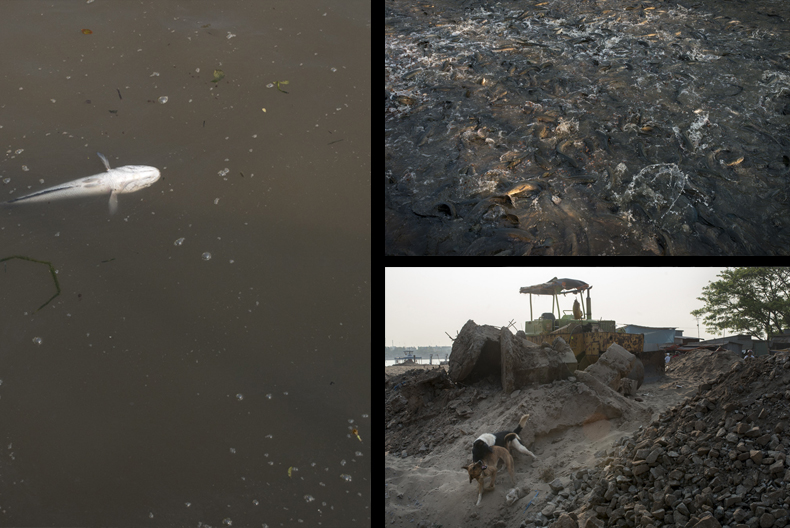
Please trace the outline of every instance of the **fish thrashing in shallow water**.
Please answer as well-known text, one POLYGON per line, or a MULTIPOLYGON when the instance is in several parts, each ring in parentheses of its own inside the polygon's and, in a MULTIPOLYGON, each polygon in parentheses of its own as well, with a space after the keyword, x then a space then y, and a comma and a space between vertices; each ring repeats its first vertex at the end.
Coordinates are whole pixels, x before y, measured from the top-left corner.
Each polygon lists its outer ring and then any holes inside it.
POLYGON ((390 255, 784 255, 790 253, 790 6, 783 0, 742 1, 728 8, 720 2, 545 0, 488 3, 471 0, 433 2, 393 0, 386 4, 385 37, 385 252, 390 255))

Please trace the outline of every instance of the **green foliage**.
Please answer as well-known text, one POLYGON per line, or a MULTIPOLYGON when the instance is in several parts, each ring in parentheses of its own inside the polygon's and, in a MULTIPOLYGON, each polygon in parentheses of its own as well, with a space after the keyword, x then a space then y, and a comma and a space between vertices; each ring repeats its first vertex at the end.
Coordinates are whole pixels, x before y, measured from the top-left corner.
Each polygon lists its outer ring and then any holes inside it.
POLYGON ((710 283, 703 288, 703 296, 698 298, 706 303, 705 307, 691 312, 692 316, 704 316, 703 320, 709 332, 719 333, 726 329, 739 333, 743 333, 770 339, 773 335, 781 333, 782 327, 790 327, 790 269, 779 267, 729 268, 720 274, 721 280, 710 283))

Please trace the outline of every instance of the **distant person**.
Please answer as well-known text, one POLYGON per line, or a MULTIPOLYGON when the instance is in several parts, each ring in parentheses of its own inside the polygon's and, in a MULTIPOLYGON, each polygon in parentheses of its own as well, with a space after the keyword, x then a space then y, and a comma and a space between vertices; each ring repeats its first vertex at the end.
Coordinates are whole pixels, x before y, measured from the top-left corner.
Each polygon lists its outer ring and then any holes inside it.
POLYGON ((752 350, 748 350, 746 354, 745 359, 755 359, 754 355, 752 350))
POLYGON ((583 316, 580 305, 578 301, 579 300, 574 300, 573 311, 574 319, 578 320, 582 320, 583 316))
POLYGON ((665 362, 667 365, 669 364, 671 359, 670 355, 671 354, 667 352, 665 358, 665 362))

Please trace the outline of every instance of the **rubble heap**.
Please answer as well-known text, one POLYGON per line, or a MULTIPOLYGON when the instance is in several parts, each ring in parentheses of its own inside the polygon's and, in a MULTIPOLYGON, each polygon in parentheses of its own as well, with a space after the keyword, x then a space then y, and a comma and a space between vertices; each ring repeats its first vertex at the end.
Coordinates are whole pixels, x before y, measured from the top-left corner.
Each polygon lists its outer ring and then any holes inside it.
POLYGON ((715 378, 716 374, 729 369, 731 365, 742 360, 742 355, 732 351, 726 350, 715 351, 703 350, 698 349, 675 358, 667 365, 666 370, 667 374, 693 380, 694 382, 703 383, 715 378))
POLYGON ((547 525, 553 518, 555 527, 610 527, 631 526, 763 528, 787 526, 790 507, 790 473, 786 456, 790 450, 790 437, 785 432, 790 414, 790 356, 785 353, 735 363, 711 382, 700 385, 698 394, 664 413, 648 427, 622 440, 605 454, 597 469, 575 471, 569 480, 552 483, 553 495, 548 506, 527 519, 535 525, 547 525))

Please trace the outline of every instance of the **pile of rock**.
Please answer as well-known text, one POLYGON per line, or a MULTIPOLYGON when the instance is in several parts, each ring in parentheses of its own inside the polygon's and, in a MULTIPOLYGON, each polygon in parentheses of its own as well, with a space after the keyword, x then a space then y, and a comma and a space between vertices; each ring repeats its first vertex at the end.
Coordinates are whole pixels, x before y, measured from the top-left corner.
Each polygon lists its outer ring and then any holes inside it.
POLYGON ((696 383, 704 383, 716 377, 717 373, 727 371, 733 364, 743 360, 743 355, 727 350, 714 351, 698 349, 673 358, 666 368, 666 374, 692 381, 696 383))
POLYGON ((596 469, 576 471, 566 482, 553 483, 557 492, 550 500, 552 507, 532 514, 532 524, 565 527, 639 526, 760 528, 785 527, 790 521, 790 473, 786 456, 790 451, 790 437, 785 433, 790 415, 790 357, 786 353, 736 363, 712 382, 700 385, 698 394, 663 414, 648 427, 621 441, 607 452, 596 469))

